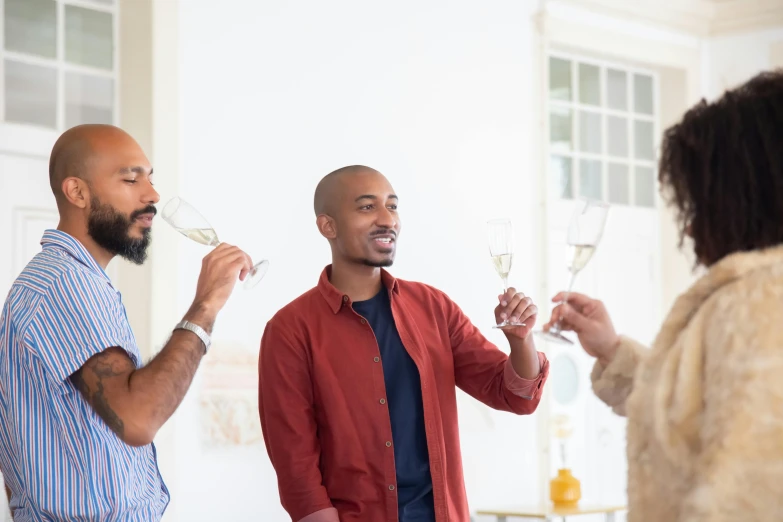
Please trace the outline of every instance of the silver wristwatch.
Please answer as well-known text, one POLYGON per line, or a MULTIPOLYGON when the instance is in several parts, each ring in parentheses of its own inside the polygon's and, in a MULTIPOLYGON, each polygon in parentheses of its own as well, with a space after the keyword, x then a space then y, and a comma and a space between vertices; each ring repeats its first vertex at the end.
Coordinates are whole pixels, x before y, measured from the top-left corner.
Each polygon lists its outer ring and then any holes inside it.
POLYGON ((204 350, 206 354, 211 344, 211 340, 210 337, 204 329, 197 325, 186 320, 183 320, 175 326, 174 330, 181 329, 188 330, 196 335, 200 338, 203 343, 205 348, 204 350))

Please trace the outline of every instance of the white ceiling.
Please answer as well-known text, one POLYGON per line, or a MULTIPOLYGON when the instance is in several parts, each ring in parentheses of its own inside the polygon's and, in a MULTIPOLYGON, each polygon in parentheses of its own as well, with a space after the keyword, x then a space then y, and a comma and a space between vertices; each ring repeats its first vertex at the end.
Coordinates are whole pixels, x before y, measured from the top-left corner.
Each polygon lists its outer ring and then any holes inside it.
POLYGON ((547 0, 560 3, 577 5, 595 12, 601 12, 615 16, 644 21, 657 25, 686 32, 700 36, 706 36, 778 27, 783 28, 783 0, 603 0, 547 0))

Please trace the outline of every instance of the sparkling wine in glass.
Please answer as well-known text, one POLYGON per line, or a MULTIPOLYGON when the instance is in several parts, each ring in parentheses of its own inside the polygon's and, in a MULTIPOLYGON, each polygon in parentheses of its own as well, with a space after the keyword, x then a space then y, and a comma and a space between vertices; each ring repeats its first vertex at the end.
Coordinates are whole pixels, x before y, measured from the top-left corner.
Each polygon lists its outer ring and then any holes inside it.
MULTIPOLYGON (((577 275, 588 263, 592 257, 602 237, 609 209, 609 204, 600 201, 590 200, 579 200, 574 210, 569 224, 567 240, 567 268, 571 275, 569 285, 562 302, 566 303, 571 292, 577 275)), ((574 344, 562 334, 562 318, 548 332, 536 330, 535 334, 549 341, 564 344, 574 344)))
MULTIPOLYGON (((508 279, 512 264, 513 258, 513 230, 511 221, 507 219, 496 219, 488 221, 488 238, 490 254, 496 271, 503 281, 504 293, 508 290, 508 279)), ((507 319, 502 323, 492 328, 505 329, 515 328, 526 324, 517 322, 511 323, 507 319)))
MULTIPOLYGON (((164 206, 161 214, 164 220, 170 224, 173 228, 188 238, 203 245, 215 247, 220 244, 216 231, 202 215, 192 206, 182 198, 174 197, 164 206)), ((244 288, 249 289, 257 285, 267 272, 269 265, 268 260, 262 260, 254 266, 245 279, 244 288)))

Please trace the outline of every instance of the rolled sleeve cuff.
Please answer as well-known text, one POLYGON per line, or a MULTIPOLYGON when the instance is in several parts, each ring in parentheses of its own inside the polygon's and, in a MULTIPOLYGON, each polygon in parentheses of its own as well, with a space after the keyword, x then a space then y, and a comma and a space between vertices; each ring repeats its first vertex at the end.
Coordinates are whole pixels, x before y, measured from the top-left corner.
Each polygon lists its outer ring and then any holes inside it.
POLYGON ((281 502, 284 508, 289 514, 293 522, 339 522, 335 510, 334 518, 328 518, 327 513, 335 509, 328 495, 324 486, 320 485, 312 489, 304 490, 291 491, 284 486, 281 491, 281 502), (327 516, 327 518, 319 518, 319 517, 327 516), (312 515, 314 518, 307 518, 312 515))
POLYGON ((515 395, 525 399, 531 400, 540 398, 543 391, 543 386, 549 374, 549 362, 544 353, 537 352, 540 368, 540 373, 536 378, 531 380, 520 377, 514 369, 510 359, 506 361, 504 376, 505 385, 508 390, 515 395))
POLYGON ((298 522, 340 522, 337 510, 332 507, 323 509, 310 514, 300 519, 298 522))

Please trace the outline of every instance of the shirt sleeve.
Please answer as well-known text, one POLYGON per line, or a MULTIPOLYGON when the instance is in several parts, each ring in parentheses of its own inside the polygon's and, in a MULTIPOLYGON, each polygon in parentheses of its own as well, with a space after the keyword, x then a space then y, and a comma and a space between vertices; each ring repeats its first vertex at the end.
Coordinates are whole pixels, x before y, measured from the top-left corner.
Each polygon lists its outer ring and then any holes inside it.
POLYGON ((338 513, 335 508, 327 508, 322 510, 312 513, 299 520, 299 522, 340 522, 338 513))
POLYGON ((134 363, 138 365, 137 357, 131 350, 130 331, 116 291, 105 281, 80 271, 72 271, 64 274, 55 281, 43 300, 28 330, 28 337, 30 342, 46 369, 55 381, 64 382, 91 357, 111 347, 124 348, 134 363))
POLYGON ((308 357, 304 344, 292 338, 289 328, 277 324, 274 318, 267 324, 262 338, 259 357, 259 412, 264 440, 270 460, 276 472, 281 504, 295 522, 313 514, 312 520, 338 520, 335 518, 323 518, 333 514, 331 501, 324 485, 319 465, 320 459, 320 444, 317 436, 312 381, 308 357))
POLYGON ((448 316, 449 332, 452 349, 456 384, 467 393, 483 403, 495 409, 521 414, 529 414, 535 411, 543 393, 543 386, 548 377, 549 363, 543 353, 538 352, 539 362, 541 367, 539 375, 533 380, 524 379, 518 376, 511 366, 508 356, 483 336, 467 317, 458 305, 443 294, 443 304, 448 316))
POLYGON ((505 366, 504 375, 505 386, 514 394, 527 400, 531 400, 538 395, 540 396, 543 384, 547 377, 549 372, 549 362, 543 352, 537 352, 540 369, 539 375, 534 379, 528 379, 520 377, 514 369, 510 359, 507 359, 505 366))

